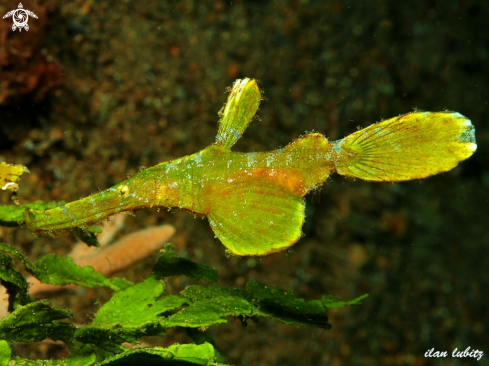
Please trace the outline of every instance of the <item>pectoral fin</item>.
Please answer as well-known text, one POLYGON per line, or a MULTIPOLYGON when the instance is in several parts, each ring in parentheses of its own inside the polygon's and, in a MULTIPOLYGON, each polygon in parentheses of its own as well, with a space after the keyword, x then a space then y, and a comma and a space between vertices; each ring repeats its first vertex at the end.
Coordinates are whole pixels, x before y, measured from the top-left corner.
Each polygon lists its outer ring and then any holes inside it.
POLYGON ((232 184, 226 184, 214 191, 216 197, 212 202, 211 210, 208 216, 210 224, 215 234, 227 248, 232 253, 239 256, 262 256, 284 250, 298 241, 302 233, 301 228, 304 221, 304 213, 305 205, 304 200, 281 187, 262 180, 255 179, 236 182, 232 184))

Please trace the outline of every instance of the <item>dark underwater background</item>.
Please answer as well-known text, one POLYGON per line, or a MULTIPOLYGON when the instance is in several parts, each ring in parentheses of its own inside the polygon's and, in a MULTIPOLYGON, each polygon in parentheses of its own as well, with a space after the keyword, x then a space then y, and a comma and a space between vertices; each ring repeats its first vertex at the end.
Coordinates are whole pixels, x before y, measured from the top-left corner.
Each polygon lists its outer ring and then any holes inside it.
MULTIPOLYGON (((66 2, 25 0, 23 6, 35 12, 39 19, 29 19, 29 32, 11 32, 11 21, 0 19, 0 161, 25 164, 31 173, 23 178, 20 202, 62 200, 71 201, 111 186, 136 173, 140 166, 149 166, 196 152, 214 142, 219 112, 227 97, 225 92, 235 79, 246 77, 258 79, 267 99, 234 151, 268 151, 284 146, 304 133, 315 129, 334 141, 372 123, 417 109, 430 111, 455 110, 470 118, 476 129, 477 153, 452 171, 425 180, 394 184, 365 182, 332 175, 320 190, 306 196, 307 214, 303 238, 289 251, 262 258, 228 258, 206 222, 183 211, 141 210, 126 222, 125 233, 167 221, 176 227, 175 249, 188 258, 218 268, 221 285, 241 287, 251 279, 293 291, 309 301, 330 294, 347 300, 368 293, 361 306, 330 310, 331 330, 289 326, 265 318, 244 328, 238 319, 209 329, 229 364, 244 365, 489 365, 489 256, 489 137, 488 114, 489 8, 487 2, 474 0, 426 1, 340 0, 238 1, 105 1, 79 0, 66 2), (485 352, 482 360, 451 358, 452 351, 469 347, 485 352), (431 349, 449 352, 448 358, 426 358, 424 353, 431 349)), ((33 237, 25 228, 0 230, 0 242, 15 245, 33 259, 49 253, 66 254, 74 241, 74 237, 33 237)), ((79 322, 86 321, 111 294, 98 288, 82 295, 67 291, 52 299, 55 305, 71 307, 79 322)), ((60 357, 65 350, 55 347, 18 347, 15 352, 27 357, 60 357)), ((136 281, 148 275, 157 255, 119 275, 136 281)), ((183 330, 175 329, 156 343, 191 342, 183 330)), ((189 282, 182 278, 167 283, 169 290, 178 291, 189 282)), ((1 1, 1 14, 17 7, 17 1, 1 1)), ((10 202, 7 193, 0 194, 1 203, 10 202)))

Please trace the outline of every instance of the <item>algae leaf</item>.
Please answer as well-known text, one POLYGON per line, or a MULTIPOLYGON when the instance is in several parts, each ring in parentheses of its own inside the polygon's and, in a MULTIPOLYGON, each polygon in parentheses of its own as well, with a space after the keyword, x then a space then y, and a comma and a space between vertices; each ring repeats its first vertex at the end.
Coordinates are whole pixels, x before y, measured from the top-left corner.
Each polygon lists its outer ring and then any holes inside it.
POLYGON ((20 205, 0 205, 0 226, 5 226, 9 227, 18 226, 24 221, 23 212, 28 208, 36 210, 47 210, 61 206, 67 202, 63 201, 46 203, 42 201, 35 201, 37 202, 20 205))
POLYGON ((37 267, 28 260, 27 257, 18 250, 13 248, 8 245, 1 243, 0 244, 0 251, 6 252, 11 254, 18 258, 23 264, 28 272, 37 278, 38 274, 39 276, 39 271, 37 267))
POLYGON ((69 309, 53 308, 48 300, 42 300, 19 307, 8 316, 0 321, 0 338, 12 342, 38 342, 48 338, 55 340, 63 340, 68 343, 72 342, 74 334, 75 326, 69 323, 57 322, 58 320, 72 317, 72 313, 69 309))
MULTIPOLYGON (((75 342, 75 346, 72 350, 72 353, 68 356, 60 359, 52 360, 44 360, 40 361, 23 359, 17 356, 12 357, 12 361, 15 361, 15 365, 30 366, 90 366, 95 365, 97 360, 97 356, 92 346, 90 345, 83 345, 75 342)), ((7 359, 7 366, 9 363, 10 358, 7 359)), ((0 366, 2 366, 1 362, 0 366)))
POLYGON ((337 298, 331 295, 327 295, 322 297, 322 300, 323 304, 329 308, 347 306, 356 305, 360 305, 362 300, 368 297, 368 294, 364 294, 354 299, 346 301, 337 298))
POLYGON ((169 317, 166 323, 167 326, 207 327, 214 324, 227 322, 226 318, 230 316, 240 317, 244 319, 251 317, 262 316, 274 319, 287 324, 296 325, 309 325, 328 329, 332 326, 328 322, 325 305, 319 300, 306 301, 293 295, 292 291, 285 291, 253 281, 249 281, 245 290, 212 286, 191 286, 183 291, 182 295, 188 298, 191 302, 190 306, 169 317))
POLYGON ((163 335, 165 330, 158 326, 157 322, 149 322, 140 328, 136 327, 124 327, 121 323, 117 323, 106 326, 102 325, 93 326, 91 325, 86 326, 76 329, 75 334, 75 339, 79 342, 95 345, 101 349, 109 352, 113 354, 117 354, 122 352, 126 349, 121 344, 125 342, 133 344, 138 343, 138 341, 141 337, 151 335, 163 335))
POLYGON ((223 357, 215 350, 213 346, 207 343, 201 345, 187 344, 180 345, 176 344, 166 348, 154 347, 156 348, 144 348, 131 350, 127 350, 122 353, 109 358, 95 365, 97 366, 137 366, 141 365, 152 366, 162 365, 173 366, 189 366, 193 365, 212 366, 225 366, 223 357))
POLYGON ((123 321, 125 326, 139 327, 146 322, 157 319, 162 314, 180 307, 188 301, 184 298, 177 296, 168 296, 160 298, 164 291, 164 284, 150 276, 149 278, 125 290, 114 294, 111 299, 100 308, 93 321, 92 325, 104 325, 116 323, 123 321))
MULTIPOLYGON (((89 267, 82 268, 74 264, 71 259, 49 255, 34 264, 17 250, 0 243, 0 279, 9 286, 14 310, 9 316, 0 321, 0 338, 7 341, 28 342, 40 341, 46 338, 59 339, 74 347, 71 355, 65 359, 41 361, 47 366, 60 366, 66 364, 78 366, 127 365, 223 365, 224 360, 212 345, 213 339, 204 329, 209 326, 227 322, 228 316, 238 317, 245 323, 247 318, 266 317, 291 325, 306 325, 330 329, 326 308, 359 304, 366 294, 348 302, 330 296, 324 296, 319 300, 308 301, 296 297, 291 290, 286 291, 250 280, 244 289, 196 285, 189 286, 179 295, 164 295, 165 287, 160 278, 177 275, 185 275, 196 280, 204 279, 210 282, 218 281, 217 270, 180 257, 174 253, 172 244, 166 247, 152 273, 146 280, 136 284, 123 280, 109 280, 89 267), (33 302, 28 296, 25 279, 12 266, 12 259, 1 251, 14 255, 24 264, 27 270, 44 282, 59 284, 76 283, 87 287, 104 286, 118 291, 97 312, 91 324, 76 329, 74 325, 58 321, 73 316, 69 309, 53 308, 47 300, 33 302), (121 345, 126 342, 136 344, 142 336, 162 336, 169 327, 185 327, 188 334, 199 344, 175 345, 168 348, 142 348, 129 350, 121 345)), ((10 358, 8 344, 0 343, 0 355, 10 358)), ((38 365, 39 362, 13 357, 14 361, 27 365, 38 365)))
POLYGON ((285 291, 253 281, 249 281, 246 286, 247 295, 252 298, 251 302, 256 308, 257 314, 275 319, 284 323, 294 325, 312 325, 327 329, 331 329, 331 324, 328 323, 328 317, 326 314, 326 308, 322 301, 318 300, 305 301, 304 299, 295 297, 292 290, 285 291))
POLYGON ((94 228, 88 228, 87 230, 77 227, 76 229, 75 227, 75 232, 79 239, 83 242, 89 246, 99 247, 101 246, 96 237, 95 232, 99 233, 103 230, 94 228))
POLYGON ((126 288, 132 285, 130 281, 123 279, 116 278, 112 279, 107 278, 99 272, 94 272, 93 267, 89 266, 81 267, 74 263, 72 257, 61 257, 53 254, 49 254, 39 260, 36 264, 38 271, 38 279, 42 282, 56 285, 75 284, 91 288, 97 286, 106 287, 116 291, 126 288))
MULTIPOLYGON (((90 325, 77 330, 76 335, 77 340, 98 345, 100 347, 115 353, 122 352, 121 342, 137 343, 140 337, 151 335, 163 335, 166 328, 174 327, 197 328, 201 329, 220 323, 226 323, 228 317, 233 316, 244 320, 260 316, 270 318, 291 325, 306 325, 330 329, 326 312, 327 307, 358 304, 366 295, 350 301, 343 301, 336 298, 326 296, 319 300, 307 301, 301 298, 297 298, 291 290, 286 291, 253 281, 248 282, 245 289, 195 285, 189 286, 181 292, 181 296, 170 295, 164 296, 164 284, 157 279, 165 271, 165 276, 184 273, 189 268, 200 268, 198 264, 179 257, 172 252, 173 246, 167 246, 151 277, 125 290, 114 294, 110 300, 102 306, 90 325), (163 268, 163 263, 169 263, 168 268, 163 268)), ((202 343, 212 338, 193 333, 193 338, 201 339, 202 343)), ((193 278, 203 278, 200 274, 193 278)))
POLYGON ((117 353, 124 349, 119 345, 124 342, 136 343, 143 336, 163 336, 166 329, 160 324, 163 314, 178 308, 187 303, 187 299, 177 296, 160 297, 164 291, 163 283, 149 276, 149 278, 125 290, 115 293, 110 300, 99 309, 91 325, 77 330, 76 338, 81 341, 96 344, 100 347, 117 353))
POLYGON ((151 348, 142 348, 130 350, 125 350, 120 353, 107 358, 103 361, 97 362, 97 356, 92 346, 77 344, 70 355, 62 359, 37 361, 26 360, 16 356, 12 358, 11 353, 11 349, 6 341, 0 341, 0 366, 8 366, 12 359, 16 364, 28 366, 37 366, 41 365, 46 366, 125 366, 138 366, 142 365, 149 366, 190 366, 194 365, 211 366, 228 366, 223 363, 225 360, 213 346, 207 343, 201 345, 187 344, 180 345, 176 344, 166 348, 157 347, 151 348))
POLYGON ((26 280, 12 265, 12 258, 0 252, 0 283, 6 288, 9 298, 8 311, 10 312, 20 305, 24 305, 32 301, 28 295, 28 288, 29 286, 26 280))
POLYGON ((12 360, 16 362, 15 365, 24 366, 90 366, 95 365, 97 358, 92 346, 88 345, 78 345, 78 347, 75 347, 70 355, 66 357, 61 359, 36 361, 26 360, 16 356, 12 360))
POLYGON ((177 254, 173 252, 174 246, 173 244, 166 244, 163 253, 159 258, 155 266, 154 266, 152 275, 156 278, 162 278, 172 276, 184 275, 194 280, 204 279, 209 282, 213 283, 218 281, 219 277, 217 270, 209 266, 197 263, 178 256, 177 254))
POLYGON ((42 282, 54 285, 58 285, 75 284, 91 288, 96 286, 107 287, 116 291, 126 288, 133 284, 129 281, 117 278, 111 279, 107 278, 98 272, 94 272, 93 266, 80 267, 74 263, 71 257, 62 257, 50 254, 42 258, 34 264, 29 261, 21 252, 5 244, 0 243, 0 250, 14 255, 23 263, 27 271, 42 282))
POLYGON ((178 326, 199 328, 197 327, 207 327, 215 324, 227 322, 226 318, 229 316, 243 316, 247 317, 253 315, 253 308, 247 300, 244 291, 239 289, 231 289, 214 286, 189 286, 181 294, 191 301, 190 306, 169 317, 165 323, 166 327, 178 326))
POLYGON ((186 334, 198 345, 206 343, 211 343, 214 347, 218 346, 216 341, 208 332, 200 330, 196 328, 192 328, 187 327, 185 330, 186 334))
POLYGON ((11 353, 12 353, 7 341, 3 340, 0 340, 0 366, 8 366, 9 363, 11 359, 11 353))

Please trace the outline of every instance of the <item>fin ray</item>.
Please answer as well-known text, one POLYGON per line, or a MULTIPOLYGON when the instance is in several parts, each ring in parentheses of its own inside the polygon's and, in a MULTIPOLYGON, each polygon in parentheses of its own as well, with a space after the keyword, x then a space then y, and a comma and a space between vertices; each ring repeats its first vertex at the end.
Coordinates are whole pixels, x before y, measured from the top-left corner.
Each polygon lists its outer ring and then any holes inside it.
POLYGON ((294 244, 303 235, 301 230, 304 220, 304 214, 305 204, 303 199, 278 185, 259 179, 252 178, 221 186, 215 192, 217 198, 212 201, 210 213, 208 214, 209 222, 215 234, 231 253, 240 256, 248 255, 253 256, 261 256, 284 250, 294 244))
POLYGON ((260 104, 261 96, 259 89, 255 80, 246 78, 242 80, 237 79, 232 88, 226 104, 219 113, 220 117, 219 129, 216 139, 216 144, 224 147, 229 150, 240 138, 256 113, 260 104))
POLYGON ((473 154, 477 146, 475 142, 474 129, 470 121, 459 113, 451 112, 413 112, 378 123, 356 132, 335 143, 336 158, 335 165, 338 173, 371 181, 401 181, 424 178, 439 173, 451 170, 461 161, 466 159, 473 154))

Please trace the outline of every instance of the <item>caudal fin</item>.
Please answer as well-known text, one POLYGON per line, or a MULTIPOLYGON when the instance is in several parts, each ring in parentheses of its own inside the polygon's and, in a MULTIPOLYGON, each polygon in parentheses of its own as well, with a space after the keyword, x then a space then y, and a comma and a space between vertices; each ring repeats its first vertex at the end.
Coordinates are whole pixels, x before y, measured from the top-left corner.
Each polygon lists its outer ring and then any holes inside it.
POLYGON ((339 141, 335 142, 334 149, 336 171, 343 175, 371 181, 388 181, 392 182, 419 179, 451 170, 460 162, 471 156, 477 148, 475 137, 475 130, 469 119, 456 112, 413 112, 378 123, 356 132, 339 141))

